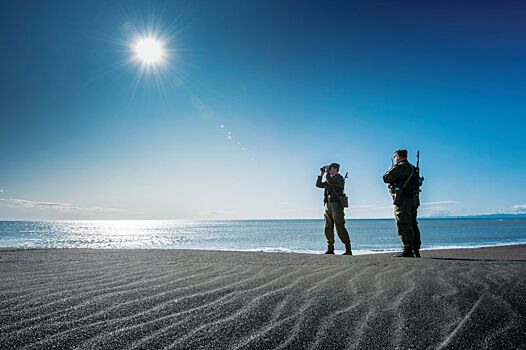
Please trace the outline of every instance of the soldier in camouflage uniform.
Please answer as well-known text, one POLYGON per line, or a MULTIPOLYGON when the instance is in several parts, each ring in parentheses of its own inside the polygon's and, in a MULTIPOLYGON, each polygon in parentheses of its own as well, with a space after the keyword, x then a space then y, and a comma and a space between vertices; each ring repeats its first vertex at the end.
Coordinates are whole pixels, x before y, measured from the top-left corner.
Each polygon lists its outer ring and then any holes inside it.
POLYGON ((417 221, 417 210, 420 204, 419 199, 419 189, 418 174, 415 167, 407 161, 407 150, 397 150, 395 153, 396 163, 383 175, 383 182, 390 184, 390 188, 403 188, 402 193, 394 205, 394 209, 395 219, 398 231, 403 247, 403 252, 396 256, 407 257, 420 257, 420 232, 417 221))
POLYGON ((350 238, 347 230, 345 226, 344 209, 340 203, 339 197, 343 196, 345 181, 343 177, 338 173, 340 167, 338 163, 333 163, 328 166, 321 169, 321 172, 317 179, 316 187, 320 188, 324 188, 324 204, 325 210, 324 214, 325 222, 325 235, 327 240, 328 248, 325 254, 334 254, 334 225, 340 240, 345 244, 345 253, 342 255, 352 255, 350 238), (326 181, 322 181, 323 176, 327 171, 326 181))

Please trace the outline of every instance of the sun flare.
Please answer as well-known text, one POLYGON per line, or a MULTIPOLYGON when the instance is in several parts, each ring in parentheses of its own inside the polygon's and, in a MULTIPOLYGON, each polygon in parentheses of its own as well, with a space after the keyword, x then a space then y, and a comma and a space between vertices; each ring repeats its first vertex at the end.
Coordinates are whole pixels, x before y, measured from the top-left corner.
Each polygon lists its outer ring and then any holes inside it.
POLYGON ((156 64, 162 61, 165 56, 165 50, 162 42, 154 38, 142 38, 135 43, 134 47, 134 51, 138 59, 145 64, 151 65, 156 64))

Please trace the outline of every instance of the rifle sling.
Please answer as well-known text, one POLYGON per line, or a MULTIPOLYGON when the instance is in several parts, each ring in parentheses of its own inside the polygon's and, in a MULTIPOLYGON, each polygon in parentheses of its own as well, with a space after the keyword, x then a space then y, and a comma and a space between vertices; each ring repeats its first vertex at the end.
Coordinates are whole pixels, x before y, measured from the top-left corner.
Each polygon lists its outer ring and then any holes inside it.
POLYGON ((334 188, 332 184, 330 184, 327 180, 326 182, 327 184, 337 197, 340 201, 341 197, 338 194, 334 188))
POLYGON ((402 188, 402 190, 404 190, 407 184, 408 184, 414 173, 414 168, 415 167, 411 166, 411 172, 409 176, 405 182, 402 188))

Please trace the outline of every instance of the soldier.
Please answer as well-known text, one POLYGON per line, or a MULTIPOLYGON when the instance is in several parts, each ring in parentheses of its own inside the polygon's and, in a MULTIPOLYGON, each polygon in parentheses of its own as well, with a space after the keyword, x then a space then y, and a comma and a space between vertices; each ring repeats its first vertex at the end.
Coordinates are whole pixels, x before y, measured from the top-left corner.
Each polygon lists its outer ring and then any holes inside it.
POLYGON ((383 175, 383 182, 388 183, 393 199, 395 219, 399 236, 403 245, 403 252, 395 256, 404 257, 421 257, 419 252, 421 243, 420 238, 420 232, 417 221, 417 210, 419 206, 419 173, 416 167, 410 164, 407 159, 407 150, 400 149, 393 154, 397 162, 383 175))
POLYGON ((344 190, 345 180, 339 173, 340 164, 333 163, 320 169, 321 172, 317 179, 316 187, 320 188, 324 188, 324 201, 325 235, 327 240, 328 248, 325 254, 334 254, 334 226, 336 226, 336 230, 339 237, 345 246, 345 253, 342 255, 352 255, 351 244, 348 232, 345 226, 344 209, 340 202, 340 198, 344 196, 344 190), (322 181, 322 177, 327 171, 326 181, 322 181))

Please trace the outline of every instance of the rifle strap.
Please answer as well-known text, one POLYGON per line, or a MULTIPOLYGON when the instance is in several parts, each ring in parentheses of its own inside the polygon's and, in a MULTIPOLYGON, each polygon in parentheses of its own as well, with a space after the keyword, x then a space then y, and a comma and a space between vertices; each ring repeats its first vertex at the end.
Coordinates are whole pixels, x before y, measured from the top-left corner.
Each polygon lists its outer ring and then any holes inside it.
POLYGON ((332 184, 330 184, 327 180, 326 182, 329 187, 334 193, 337 197, 338 199, 342 199, 341 198, 336 191, 332 184))
POLYGON ((409 176, 405 182, 403 186, 403 188, 404 190, 407 184, 408 184, 414 173, 414 168, 415 170, 414 166, 411 165, 411 172, 409 176))

